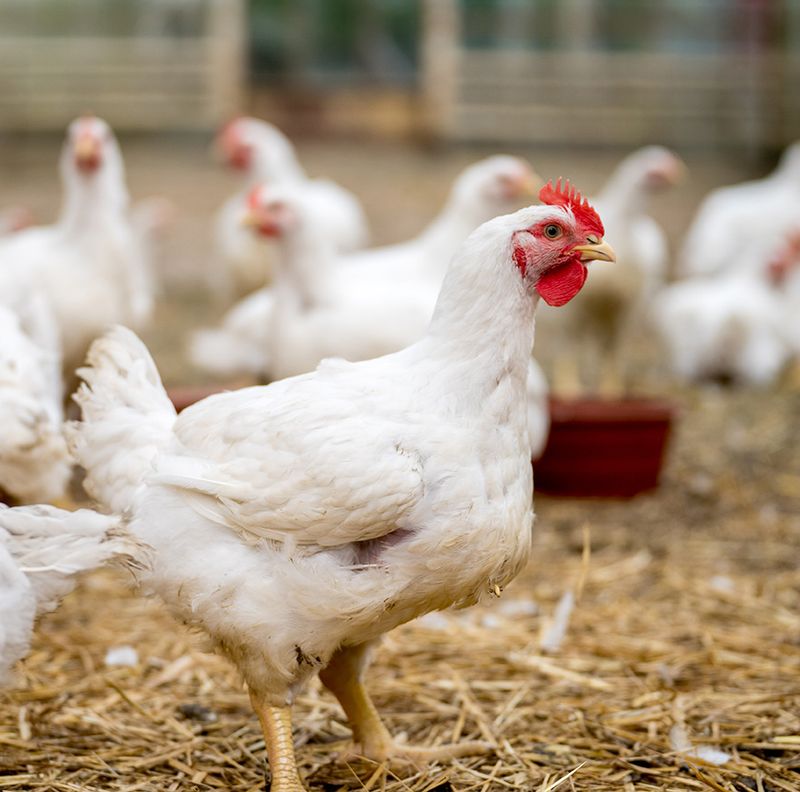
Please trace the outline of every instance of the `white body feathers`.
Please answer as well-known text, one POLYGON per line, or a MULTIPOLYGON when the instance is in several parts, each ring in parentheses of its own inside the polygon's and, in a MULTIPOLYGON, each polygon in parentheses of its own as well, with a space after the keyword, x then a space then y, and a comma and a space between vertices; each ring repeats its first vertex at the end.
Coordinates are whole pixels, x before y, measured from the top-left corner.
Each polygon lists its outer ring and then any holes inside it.
POLYGON ((74 588, 76 575, 110 562, 122 563, 136 569, 140 565, 133 557, 146 558, 146 549, 126 533, 119 518, 102 515, 89 510, 71 512, 47 506, 34 506, 11 508, 0 506, 0 681, 4 678, 13 663, 22 658, 28 651, 35 617, 56 608, 61 600, 74 588))
POLYGON ((683 276, 708 275, 745 266, 750 262, 762 260, 774 247, 776 241, 795 226, 800 215, 800 142, 788 147, 774 172, 762 179, 715 189, 705 199, 698 210, 684 241, 679 262, 679 273, 683 276))
POLYGON ((207 398, 175 417, 145 347, 131 332, 119 327, 94 345, 87 386, 77 395, 86 420, 72 428, 72 447, 87 472, 90 491, 105 505, 131 514, 131 531, 154 549, 152 568, 142 576, 145 589, 158 593, 180 618, 207 631, 219 649, 235 661, 250 686, 276 705, 287 703, 308 676, 323 666, 338 646, 371 640, 400 623, 430 610, 470 603, 507 582, 520 570, 529 550, 532 515, 530 452, 525 401, 527 365, 532 344, 534 303, 511 260, 510 231, 542 213, 541 206, 487 223, 469 240, 447 276, 431 328, 421 341, 392 355, 355 364, 332 359, 310 374, 207 398))
POLYGON ((34 299, 23 309, 24 323, 17 314, 0 305, 0 489, 17 500, 30 503, 54 500, 63 495, 71 472, 71 463, 62 431, 62 402, 61 369, 58 334, 47 304, 41 299, 34 299))

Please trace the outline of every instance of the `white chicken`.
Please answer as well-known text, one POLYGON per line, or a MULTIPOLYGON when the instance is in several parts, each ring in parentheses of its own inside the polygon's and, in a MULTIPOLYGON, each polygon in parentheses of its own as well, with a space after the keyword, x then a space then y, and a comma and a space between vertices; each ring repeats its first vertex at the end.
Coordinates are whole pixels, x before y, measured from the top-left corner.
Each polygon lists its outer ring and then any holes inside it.
POLYGON ((255 118, 243 117, 230 122, 219 136, 218 144, 227 163, 246 174, 242 189, 224 203, 217 216, 215 227, 215 244, 218 255, 212 275, 212 286, 228 297, 235 293, 246 293, 262 287, 271 281, 271 258, 268 246, 241 227, 241 218, 246 208, 247 197, 254 186, 261 183, 303 190, 320 207, 320 226, 335 249, 346 253, 362 247, 368 242, 369 232, 365 214, 358 200, 351 192, 329 180, 308 178, 297 158, 295 150, 288 138, 273 125, 255 118))
MULTIPOLYGON (((477 226, 497 215, 509 211, 526 198, 533 197, 537 179, 529 165, 520 159, 504 156, 493 156, 467 167, 454 182, 448 200, 440 213, 421 234, 407 242, 364 251, 350 256, 337 255, 325 235, 316 232, 309 242, 315 247, 313 256, 325 258, 308 262, 321 272, 337 268, 323 276, 330 279, 341 273, 345 291, 354 289, 358 292, 376 282, 380 288, 391 289, 390 284, 404 283, 405 293, 421 292, 420 300, 428 300, 430 308, 423 321, 427 323, 448 262, 457 248, 477 226)), ((192 337, 189 355, 196 366, 222 378, 251 374, 263 380, 311 370, 327 353, 348 357, 349 350, 312 350, 311 358, 295 362, 290 370, 272 364, 269 340, 275 306, 275 291, 267 286, 246 298, 229 311, 218 328, 201 330, 192 337)), ((295 191, 290 191, 291 198, 303 202, 314 228, 319 229, 318 206, 295 191)), ((264 237, 242 226, 245 216, 253 207, 241 208, 237 221, 242 232, 252 237, 264 237)), ((425 328, 416 323, 397 348, 413 341, 425 328)), ((255 202, 269 197, 271 192, 249 191, 255 202)), ((389 350, 371 350, 376 354, 389 350)))
POLYGON ((11 666, 27 654, 36 617, 55 609, 59 603, 74 587, 76 574, 112 562, 138 571, 141 562, 133 559, 146 557, 146 549, 126 533, 119 518, 106 516, 87 510, 72 512, 46 506, 17 507, 13 509, 0 505, 0 684, 7 683, 11 666))
POLYGON ((560 355, 557 388, 568 391, 601 388, 607 391, 619 390, 624 381, 622 361, 624 343, 642 323, 647 306, 667 278, 668 248, 664 231, 648 213, 649 198, 654 193, 677 184, 686 168, 676 155, 661 146, 648 146, 632 153, 621 162, 592 203, 603 216, 608 240, 614 246, 617 256, 615 263, 599 269, 583 292, 580 298, 563 311, 542 310, 544 325, 554 324, 553 332, 559 345, 572 344, 572 353, 560 355))
POLYGON ((24 319, 0 304, 0 436, 0 491, 22 503, 50 501, 63 497, 70 476, 72 465, 62 431, 62 386, 58 336, 54 321, 45 302, 39 298, 26 307, 24 319))
POLYGON ((109 325, 120 322, 139 328, 149 319, 153 306, 150 278, 128 212, 128 197, 121 154, 111 129, 104 121, 94 117, 81 117, 70 125, 60 159, 60 167, 64 190, 64 202, 58 221, 52 226, 31 228, 0 239, 0 302, 12 306, 38 293, 45 295, 57 320, 62 346, 64 370, 69 375, 82 360, 90 342, 109 325))
MULTIPOLYGON (((512 203, 523 193, 532 191, 534 177, 526 164, 514 158, 497 157, 470 169, 455 191, 466 217, 457 215, 452 205, 418 241, 341 258, 318 229, 319 207, 302 192, 257 186, 250 197, 251 221, 263 236, 277 239, 281 249, 274 285, 270 291, 273 302, 261 334, 275 380, 313 370, 323 358, 342 357, 349 361, 364 360, 401 349, 419 339, 429 325, 444 274, 439 259, 448 260, 459 236, 462 240, 469 232, 465 227, 479 224, 475 216, 476 191, 484 212, 486 204, 512 203)), ((549 426, 546 380, 534 360, 530 360, 529 398, 532 455, 538 455, 545 443, 549 426)), ((230 318, 243 328, 264 305, 252 294, 230 318)), ((254 345, 232 346, 229 358, 242 361, 254 345)))
POLYGON ((799 240, 795 232, 765 262, 762 257, 760 266, 752 261, 724 273, 686 279, 667 288, 657 298, 653 317, 676 375, 686 381, 714 381, 763 386, 772 383, 800 348, 800 324, 797 319, 800 300, 799 240))
POLYGON ((778 165, 770 175, 762 179, 715 189, 705 198, 697 212, 684 241, 678 264, 678 273, 684 277, 712 274, 730 268, 738 268, 749 262, 761 260, 773 250, 776 240, 796 225, 800 210, 800 143, 796 143, 786 149, 778 165), (741 251, 746 248, 752 255, 742 258, 741 251))
POLYGON ((342 703, 361 753, 378 761, 398 756, 417 760, 442 759, 488 748, 483 744, 413 748, 393 742, 362 684, 370 646, 387 630, 432 610, 473 603, 492 591, 498 593, 525 564, 531 543, 532 477, 526 425, 525 390, 537 302, 565 305, 580 290, 587 276, 586 261, 613 259, 598 215, 574 190, 548 185, 539 196, 546 205, 527 208, 484 224, 467 239, 450 265, 428 332, 417 343, 397 353, 365 362, 328 361, 308 375, 210 397, 176 415, 145 346, 129 331, 120 327, 93 344, 78 397, 84 420, 71 426, 71 448, 87 472, 86 487, 105 508, 127 515, 129 531, 152 548, 151 564, 141 577, 146 591, 158 594, 182 620, 207 632, 220 652, 232 660, 243 675, 264 731, 274 792, 302 791, 291 736, 291 702, 315 672, 342 703))

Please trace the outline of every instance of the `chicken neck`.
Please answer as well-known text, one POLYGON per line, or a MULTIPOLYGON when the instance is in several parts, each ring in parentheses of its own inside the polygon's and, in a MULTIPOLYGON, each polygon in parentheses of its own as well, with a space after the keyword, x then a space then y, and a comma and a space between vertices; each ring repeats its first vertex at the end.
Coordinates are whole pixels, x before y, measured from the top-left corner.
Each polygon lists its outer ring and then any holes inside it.
POLYGON ((602 208, 604 217, 616 217, 623 216, 627 217, 642 216, 647 213, 650 195, 640 165, 635 162, 628 162, 621 165, 612 175, 601 192, 596 198, 596 204, 602 208))
POLYGON ((281 238, 276 281, 276 287, 285 299, 292 299, 305 308, 320 304, 330 297, 336 256, 333 246, 319 230, 315 228, 311 222, 305 220, 301 225, 281 238))
POLYGON ((470 238, 447 272, 427 335, 419 344, 420 352, 431 361, 438 375, 449 379, 447 390, 469 395, 482 410, 484 401, 504 383, 510 384, 520 410, 524 410, 528 362, 534 342, 534 316, 539 297, 529 293, 512 262, 510 242, 505 242, 505 249, 498 251, 496 239, 480 230, 470 238))
POLYGON ((307 180, 306 174, 296 155, 291 143, 281 136, 263 140, 262 144, 254 147, 253 156, 253 165, 250 171, 251 177, 251 187, 259 183, 290 185, 298 184, 307 180))
POLYGON ((129 206, 129 196, 125 183, 124 170, 120 158, 110 155, 109 161, 104 164, 99 172, 87 175, 75 171, 71 162, 62 165, 62 180, 64 187, 64 199, 58 223, 62 230, 67 234, 81 234, 89 229, 106 227, 109 223, 118 222, 124 218, 129 206))

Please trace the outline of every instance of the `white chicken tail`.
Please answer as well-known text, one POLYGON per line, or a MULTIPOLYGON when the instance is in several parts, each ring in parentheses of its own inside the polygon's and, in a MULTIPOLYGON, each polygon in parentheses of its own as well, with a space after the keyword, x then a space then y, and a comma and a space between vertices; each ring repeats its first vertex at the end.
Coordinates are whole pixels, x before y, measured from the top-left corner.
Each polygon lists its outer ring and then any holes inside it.
POLYGON ((27 506, 14 508, 0 507, 0 541, 12 556, 21 572, 26 575, 36 595, 37 614, 53 610, 64 596, 72 590, 76 574, 110 563, 118 564, 133 570, 142 568, 147 558, 147 548, 127 532, 121 518, 103 515, 85 508, 74 512, 50 506, 27 506))
POLYGON ((87 357, 88 366, 77 371, 84 381, 73 398, 82 409, 82 421, 69 423, 66 430, 71 453, 86 470, 84 485, 88 493, 112 512, 121 513, 130 508, 134 497, 158 452, 170 441, 176 412, 163 387, 155 364, 146 347, 134 333, 119 325, 93 343, 87 357))

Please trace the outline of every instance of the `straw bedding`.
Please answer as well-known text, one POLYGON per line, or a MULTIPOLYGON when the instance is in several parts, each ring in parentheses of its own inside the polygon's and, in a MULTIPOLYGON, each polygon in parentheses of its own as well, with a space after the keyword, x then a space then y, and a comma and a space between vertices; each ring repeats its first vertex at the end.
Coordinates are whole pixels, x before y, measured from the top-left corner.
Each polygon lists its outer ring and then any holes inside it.
MULTIPOLYGON (((391 633, 379 651, 368 682, 392 731, 421 744, 482 737, 498 744, 496 754, 446 765, 393 771, 364 761, 336 762, 349 734, 335 701, 314 685, 296 707, 296 734, 303 773, 312 790, 482 790, 799 790, 800 784, 800 400, 796 387, 786 383, 779 394, 704 392, 679 394, 683 414, 661 490, 629 503, 568 502, 539 498, 535 554, 527 571, 499 598, 469 611, 436 614, 391 633)), ((122 574, 107 572, 90 575, 60 610, 43 620, 32 653, 18 673, 18 688, 0 694, 0 790, 262 790, 267 776, 260 731, 236 674, 224 661, 204 652, 202 639, 179 628, 158 604, 129 595, 122 574), (134 666, 106 666, 106 651, 126 644, 137 650, 134 666)))

